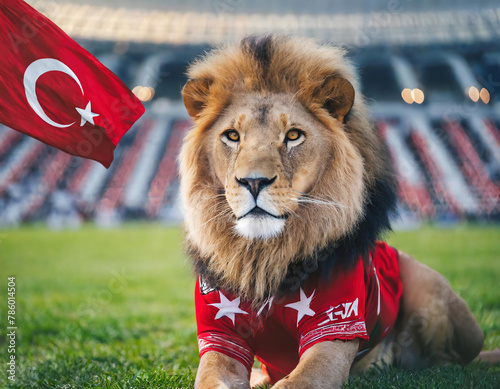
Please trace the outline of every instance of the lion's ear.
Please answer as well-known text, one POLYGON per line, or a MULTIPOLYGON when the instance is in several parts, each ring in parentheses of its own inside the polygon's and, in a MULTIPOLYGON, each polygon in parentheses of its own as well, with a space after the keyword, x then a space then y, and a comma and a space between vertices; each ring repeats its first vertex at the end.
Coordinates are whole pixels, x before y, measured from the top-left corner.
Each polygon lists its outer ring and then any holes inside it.
POLYGON ((323 103, 323 107, 328 110, 329 113, 343 123, 346 115, 348 114, 352 107, 354 102, 355 92, 354 88, 348 80, 338 77, 328 77, 320 87, 316 89, 315 94, 323 103))
POLYGON ((183 101, 186 108, 190 116, 193 118, 197 117, 204 107, 207 99, 211 82, 206 79, 192 79, 187 82, 183 88, 182 93, 183 101))

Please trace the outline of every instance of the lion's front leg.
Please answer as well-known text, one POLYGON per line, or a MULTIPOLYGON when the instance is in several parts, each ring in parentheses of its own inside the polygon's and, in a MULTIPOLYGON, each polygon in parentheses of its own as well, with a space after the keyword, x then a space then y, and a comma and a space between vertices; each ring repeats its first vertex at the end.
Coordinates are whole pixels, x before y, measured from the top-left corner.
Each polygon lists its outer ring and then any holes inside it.
POLYGON ((201 358, 195 382, 195 389, 250 389, 249 374, 246 368, 238 361, 221 353, 211 351, 204 354, 201 358))
POLYGON ((286 377, 276 383, 272 388, 281 389, 305 389, 309 388, 320 389, 326 389, 341 388, 348 378, 350 369, 358 350, 359 344, 359 340, 356 339, 348 341, 337 340, 335 341, 327 341, 316 344, 306 351, 302 356, 296 368, 286 377))

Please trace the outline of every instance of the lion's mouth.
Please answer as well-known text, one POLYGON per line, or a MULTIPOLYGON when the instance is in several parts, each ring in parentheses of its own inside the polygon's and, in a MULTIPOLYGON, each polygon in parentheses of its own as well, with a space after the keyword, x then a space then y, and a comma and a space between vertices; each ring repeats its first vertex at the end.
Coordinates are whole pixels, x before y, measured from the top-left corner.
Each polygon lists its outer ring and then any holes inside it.
POLYGON ((286 222, 287 215, 277 216, 257 206, 256 205, 253 209, 237 219, 234 227, 236 232, 241 236, 248 239, 267 239, 276 237, 282 233, 286 222))
POLYGON ((245 214, 237 218, 237 220, 240 220, 248 216, 251 216, 259 218, 260 217, 268 217, 270 216, 277 219, 285 219, 289 216, 287 214, 281 215, 275 215, 257 206, 255 206, 255 207, 245 214))

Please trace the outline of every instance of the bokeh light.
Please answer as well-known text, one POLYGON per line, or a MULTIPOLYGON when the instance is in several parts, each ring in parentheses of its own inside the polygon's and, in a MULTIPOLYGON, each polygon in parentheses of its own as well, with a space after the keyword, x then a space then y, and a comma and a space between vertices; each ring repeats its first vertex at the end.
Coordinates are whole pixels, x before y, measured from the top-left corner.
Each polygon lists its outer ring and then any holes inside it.
POLYGON ((476 87, 472 86, 471 86, 468 91, 468 95, 469 97, 472 101, 477 102, 479 99, 480 95, 479 91, 476 87))

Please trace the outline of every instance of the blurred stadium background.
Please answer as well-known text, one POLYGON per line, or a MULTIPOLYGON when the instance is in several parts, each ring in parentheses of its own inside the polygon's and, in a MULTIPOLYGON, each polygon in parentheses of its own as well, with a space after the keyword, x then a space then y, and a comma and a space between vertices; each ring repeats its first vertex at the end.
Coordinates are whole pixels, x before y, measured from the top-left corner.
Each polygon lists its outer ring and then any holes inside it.
POLYGON ((191 0, 67 0, 63 1, 28 1, 80 43, 123 80, 145 104, 146 114, 122 140, 115 151, 115 160, 108 170, 95 162, 71 156, 0 125, 0 227, 11 227, 30 221, 43 221, 53 228, 78 227, 84 220, 92 220, 103 226, 112 226, 131 219, 144 219, 174 222, 181 219, 177 198, 178 187, 176 158, 183 136, 192 125, 179 97, 187 64, 213 45, 237 40, 250 33, 282 33, 302 35, 346 46, 353 60, 359 67, 363 91, 369 101, 376 126, 388 145, 399 174, 399 205, 401 216, 396 225, 410 227, 429 220, 448 223, 461 220, 500 221, 500 5, 498 1, 476 0, 413 1, 383 0, 336 2, 317 0, 302 1, 226 0, 197 1, 191 0))

